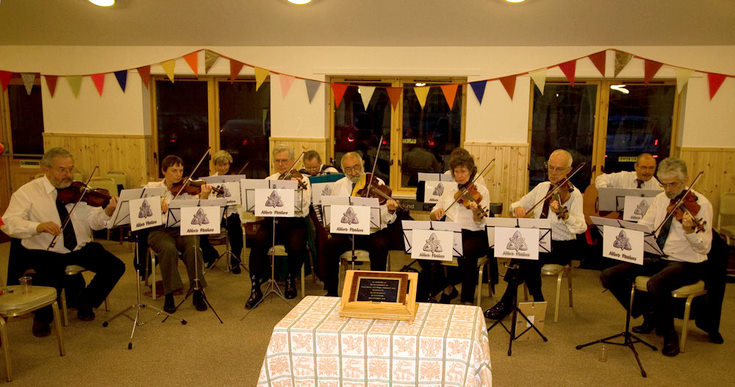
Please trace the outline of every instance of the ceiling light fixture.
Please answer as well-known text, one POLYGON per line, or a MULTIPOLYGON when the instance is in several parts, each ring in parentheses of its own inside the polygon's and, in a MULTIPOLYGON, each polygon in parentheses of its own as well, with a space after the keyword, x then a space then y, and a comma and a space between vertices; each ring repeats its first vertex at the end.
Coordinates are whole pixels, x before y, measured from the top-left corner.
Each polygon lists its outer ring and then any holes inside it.
POLYGON ((298 5, 303 5, 311 2, 311 0, 287 0, 291 3, 298 5))
POLYGON ((513 3, 521 3, 525 1, 526 0, 505 0, 506 2, 513 3))
POLYGON ((625 84, 621 84, 617 85, 612 85, 611 84, 610 89, 615 90, 624 94, 629 94, 629 90, 627 89, 625 84))
POLYGON ((415 86, 417 87, 421 87, 426 86, 426 83, 422 82, 419 82, 415 83, 415 86))
POLYGON ((112 6, 115 2, 115 0, 89 0, 92 4, 103 7, 107 7, 112 6))

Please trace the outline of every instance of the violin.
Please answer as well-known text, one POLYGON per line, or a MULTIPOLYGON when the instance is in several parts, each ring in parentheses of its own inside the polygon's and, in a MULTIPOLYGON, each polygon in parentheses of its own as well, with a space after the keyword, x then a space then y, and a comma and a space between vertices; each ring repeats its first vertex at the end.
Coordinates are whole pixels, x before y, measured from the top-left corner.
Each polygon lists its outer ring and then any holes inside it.
POLYGON ((73 181, 69 187, 58 190, 57 199, 65 205, 71 203, 75 203, 81 201, 92 207, 106 207, 109 203, 111 199, 111 195, 107 189, 99 188, 91 188, 84 183, 79 181, 73 181))
POLYGON ((569 218, 569 212, 568 208, 564 204, 571 198, 571 193, 574 189, 569 180, 557 186, 552 185, 549 189, 550 191, 556 189, 552 195, 555 201, 557 201, 558 205, 557 209, 553 210, 556 214, 558 219, 565 220, 569 218))
POLYGON ((299 171, 295 169, 292 169, 282 174, 278 177, 278 180, 289 180, 294 179, 292 178, 298 179, 298 188, 299 190, 303 190, 307 188, 306 183, 303 179, 304 175, 299 171))
MULTIPOLYGON (((173 183, 169 189, 169 191, 175 194, 180 193, 178 192, 185 193, 191 195, 199 195, 202 189, 201 188, 206 182, 202 180, 188 180, 188 184, 186 185, 187 179, 183 179, 177 183, 173 183)), ((224 189, 212 186, 212 192, 216 194, 224 195, 224 189)))
MULTIPOLYGON (((388 199, 392 199, 392 191, 389 186, 380 183, 378 179, 374 178, 372 173, 365 173, 365 184, 362 186, 356 186, 353 192, 353 196, 377 198, 380 205, 384 205, 388 199)), ((398 207, 401 207, 400 203, 398 207)))
POLYGON ((681 223, 685 213, 688 213, 694 224, 695 232, 702 232, 705 230, 704 225, 704 221, 695 217, 699 212, 701 208, 697 201, 698 201, 697 197, 690 191, 684 191, 669 201, 671 202, 667 207, 667 213, 671 213, 674 218, 681 223))
POLYGON ((458 203, 462 205, 467 209, 471 209, 471 204, 476 203, 478 207, 477 208, 481 211, 484 216, 488 216, 487 213, 487 209, 483 208, 480 204, 483 198, 482 194, 478 190, 476 185, 471 180, 465 185, 460 184, 459 189, 454 195, 454 200, 458 203))

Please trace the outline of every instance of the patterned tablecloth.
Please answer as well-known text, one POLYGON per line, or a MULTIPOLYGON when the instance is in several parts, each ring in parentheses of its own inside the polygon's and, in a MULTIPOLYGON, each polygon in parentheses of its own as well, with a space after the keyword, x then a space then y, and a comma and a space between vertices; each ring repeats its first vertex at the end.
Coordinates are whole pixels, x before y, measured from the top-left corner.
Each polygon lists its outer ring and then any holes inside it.
POLYGON ((307 296, 297 305, 275 326, 260 373, 258 385, 287 386, 490 386, 492 381, 490 363, 489 344, 484 317, 479 307, 420 303, 415 320, 411 323, 403 321, 345 318, 339 316, 340 298, 307 296))

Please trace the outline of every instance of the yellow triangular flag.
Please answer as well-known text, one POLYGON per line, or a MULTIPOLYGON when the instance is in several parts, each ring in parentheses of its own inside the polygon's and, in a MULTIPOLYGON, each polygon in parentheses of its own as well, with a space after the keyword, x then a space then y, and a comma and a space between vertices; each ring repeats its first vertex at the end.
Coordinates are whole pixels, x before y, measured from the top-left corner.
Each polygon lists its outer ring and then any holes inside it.
POLYGON ((215 63, 219 57, 219 55, 218 54, 208 50, 205 50, 205 73, 208 73, 215 63))
POLYGON ((529 74, 537 88, 543 96, 545 86, 545 82, 547 75, 547 68, 541 69, 529 72, 529 74))
POLYGON ((361 97, 363 104, 365 110, 367 110, 375 90, 375 86, 358 86, 358 91, 361 97))
POLYGON ((172 59, 160 63, 166 74, 172 83, 174 82, 174 77, 175 61, 176 60, 172 59))
POLYGON ((418 87, 414 87, 414 91, 417 97, 421 107, 423 109, 425 105, 428 94, 430 90, 430 86, 422 86, 418 87))
POLYGON ((616 77, 620 72, 630 61, 633 57, 633 55, 625 52, 616 51, 615 54, 614 77, 616 77))
POLYGON ((256 84, 256 91, 257 91, 265 80, 269 73, 269 71, 265 69, 258 67, 254 67, 255 72, 256 84))
POLYGON ((32 91, 33 86, 35 79, 36 74, 32 73, 31 74, 23 73, 22 72, 21 76, 24 86, 28 95, 30 95, 32 91))
POLYGON ((689 79, 692 73, 692 69, 678 68, 679 67, 675 68, 677 83, 677 94, 680 94, 683 89, 684 86, 688 83, 688 79, 689 79))
POLYGON ((67 76, 66 78, 73 93, 76 99, 77 96, 78 97, 81 85, 82 80, 82 76, 67 76))

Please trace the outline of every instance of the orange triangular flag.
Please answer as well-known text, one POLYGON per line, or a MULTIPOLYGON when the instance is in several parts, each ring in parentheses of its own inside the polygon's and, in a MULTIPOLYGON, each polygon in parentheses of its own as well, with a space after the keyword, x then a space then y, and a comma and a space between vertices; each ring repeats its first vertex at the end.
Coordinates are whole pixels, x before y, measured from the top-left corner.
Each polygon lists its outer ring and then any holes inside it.
POLYGON ((505 89, 512 101, 514 95, 514 91, 516 82, 516 75, 510 75, 512 76, 508 76, 500 78, 499 80, 505 89))
POLYGON ((105 77, 106 74, 102 73, 100 74, 94 74, 90 76, 97 90, 99 95, 102 96, 103 91, 104 87, 105 77))
POLYGON ((150 77, 150 65, 139 67, 138 66, 137 71, 142 81, 146 87, 147 88, 149 87, 150 77))
POLYGON ((414 91, 416 95, 422 109, 424 108, 428 94, 430 90, 430 86, 420 86, 418 87, 414 87, 414 91))
POLYGON ((280 85, 282 93, 282 97, 285 98, 289 91, 293 81, 294 81, 295 77, 290 75, 284 74, 279 74, 279 77, 280 85))
POLYGON ((230 78, 231 84, 232 84, 239 74, 244 64, 240 62, 233 59, 230 59, 230 78))
POLYGON ((21 76, 24 86, 28 95, 30 95, 32 91, 33 85, 35 81, 35 78, 36 74, 32 73, 22 73, 21 76))
POLYGON ((337 107, 338 108, 346 91, 348 86, 347 84, 333 83, 331 84, 332 88, 334 97, 335 107, 337 107))
POLYGON ((707 73, 708 79, 709 89, 710 101, 712 99, 719 89, 724 81, 726 76, 722 74, 712 73, 707 73))
POLYGON ((634 55, 625 52, 615 51, 615 60, 614 77, 616 77, 625 66, 630 62, 634 55))
POLYGON ((606 51, 600 51, 602 52, 595 53, 588 56, 591 61, 603 77, 605 76, 606 58, 606 51))
POLYGON ((448 103, 450 110, 452 110, 455 99, 458 86, 457 84, 449 84, 447 85, 440 85, 440 87, 445 97, 447 103, 448 103))
POLYGON ((194 74, 198 77, 198 51, 186 55, 183 57, 189 66, 192 70, 194 74))
POLYGON ((160 63, 160 64, 164 70, 164 71, 172 83, 174 82, 175 66, 176 60, 172 59, 160 63))
POLYGON ((648 85, 648 84, 662 66, 662 63, 648 60, 644 60, 644 85, 648 85))
POLYGON ((52 75, 45 75, 46 83, 51 97, 53 98, 54 96, 56 85, 57 84, 58 76, 52 75))
POLYGON ((395 110, 400 99, 403 88, 401 87, 385 87, 387 93, 391 102, 393 110, 394 109, 395 110))
POLYGON ((562 71, 572 86, 574 86, 575 80, 576 64, 576 60, 572 60, 561 64, 559 66, 562 71))
POLYGON ((218 54, 208 50, 205 50, 205 73, 208 73, 215 63, 219 57, 219 55, 218 54))
POLYGON ((258 90, 265 80, 269 73, 269 71, 265 69, 258 67, 254 67, 256 82, 256 91, 258 90))

